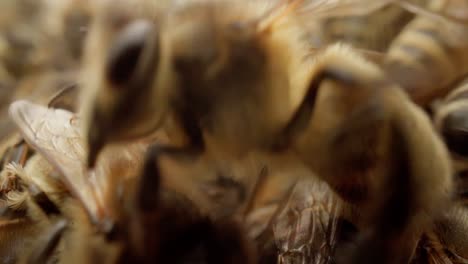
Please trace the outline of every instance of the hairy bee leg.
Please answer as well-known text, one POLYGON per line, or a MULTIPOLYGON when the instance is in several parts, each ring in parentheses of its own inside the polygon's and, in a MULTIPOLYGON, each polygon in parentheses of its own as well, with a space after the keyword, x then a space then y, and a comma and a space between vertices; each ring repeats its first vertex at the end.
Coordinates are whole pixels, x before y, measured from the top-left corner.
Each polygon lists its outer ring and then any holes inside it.
POLYGON ((16 190, 17 186, 17 180, 18 176, 16 172, 16 165, 18 165, 14 163, 10 163, 5 166, 4 170, 1 171, 0 176, 0 192, 4 193, 8 193, 9 191, 16 190))
POLYGON ((159 158, 164 155, 171 157, 177 158, 195 155, 198 153, 189 150, 165 145, 156 144, 149 147, 146 155, 142 173, 135 193, 135 219, 132 224, 133 226, 133 241, 136 252, 141 255, 151 252, 153 255, 147 258, 156 258, 158 253, 154 250, 160 247, 157 235, 159 226, 160 215, 159 210, 163 210, 164 205, 161 200, 161 178, 159 164, 159 158))
POLYGON ((433 131, 429 121, 422 111, 412 104, 400 88, 387 79, 383 73, 374 65, 364 61, 357 63, 359 57, 336 56, 351 51, 334 48, 329 50, 316 71, 306 95, 285 132, 287 138, 291 139, 295 135, 294 149, 344 200, 356 204, 360 212, 359 219, 368 223, 362 226, 361 237, 348 255, 343 257, 341 263, 407 263, 413 255, 421 229, 425 228, 433 216, 438 213, 452 186, 447 178, 450 172, 446 152, 433 131), (427 170, 429 161, 431 169, 427 170))
POLYGON ((142 211, 152 211, 157 207, 159 199, 158 198, 159 192, 161 175, 160 177, 159 158, 162 156, 166 156, 177 159, 195 157, 199 155, 199 151, 192 149, 179 148, 171 146, 155 144, 149 147, 147 151, 146 157, 138 189, 137 200, 138 209, 142 211))
POLYGON ((421 226, 426 227, 431 219, 424 219, 426 212, 417 204, 421 198, 416 194, 418 187, 414 185, 414 177, 421 177, 418 175, 413 175, 412 166, 413 159, 411 155, 411 142, 404 130, 398 122, 392 122, 391 129, 391 146, 390 165, 387 172, 377 187, 377 192, 381 196, 367 210, 371 220, 375 224, 373 228, 364 232, 361 237, 357 247, 351 258, 353 263, 408 263, 412 257, 416 248, 422 230, 421 226))
POLYGON ((21 165, 16 163, 9 163, 5 168, 8 175, 10 182, 11 180, 16 181, 17 177, 18 178, 28 185, 29 195, 34 201, 47 215, 52 214, 58 214, 61 212, 56 205, 50 200, 46 194, 42 191, 34 184, 26 173, 21 165))
POLYGON ((33 249, 33 250, 28 257, 26 263, 29 264, 37 264, 48 263, 52 259, 63 234, 65 230, 67 225, 67 221, 63 219, 59 219, 42 233, 38 240, 37 247, 33 249))
POLYGON ((23 171, 22 167, 26 162, 29 153, 29 149, 22 139, 11 151, 11 155, 6 159, 2 169, 0 172, 0 192, 7 192, 10 190, 16 189, 17 182, 17 178, 23 171))
MULTIPOLYGON (((151 252, 158 247, 158 240, 156 239, 156 235, 158 226, 157 223, 158 217, 155 213, 159 206, 160 188, 161 183, 159 167, 156 161, 163 150, 160 145, 153 145, 148 148, 142 172, 135 192, 134 205, 136 209, 134 219, 131 223, 132 228, 131 237, 134 249, 138 255, 143 256, 147 251, 151 252)), ((157 253, 154 253, 151 257, 155 259, 157 253)))

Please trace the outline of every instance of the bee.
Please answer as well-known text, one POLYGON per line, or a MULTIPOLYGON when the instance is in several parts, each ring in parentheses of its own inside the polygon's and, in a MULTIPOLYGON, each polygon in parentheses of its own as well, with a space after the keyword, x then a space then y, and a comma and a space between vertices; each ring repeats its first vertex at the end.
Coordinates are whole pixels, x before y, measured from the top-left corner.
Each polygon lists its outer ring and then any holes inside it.
POLYGON ((25 0, 15 2, 11 1, 4 1, 1 3, 2 15, 2 21, 0 21, 0 27, 1 31, 0 38, 0 58, 2 65, 13 80, 17 80, 24 75, 35 71, 44 61, 43 53, 39 51, 41 46, 44 42, 44 29, 42 26, 42 16, 45 12, 44 5, 40 2, 25 0))
POLYGON ((61 36, 70 57, 75 60, 79 60, 81 56, 81 52, 83 45, 83 41, 86 35, 88 25, 90 22, 93 16, 94 5, 88 1, 76 0, 67 0, 65 1, 45 3, 46 15, 46 22, 48 31, 49 30, 51 35, 61 36))
MULTIPOLYGON (((179 133, 185 139, 180 146, 160 146, 158 156, 175 158, 192 157, 208 152, 234 159, 255 151, 270 153, 289 153, 324 180, 344 200, 358 207, 361 217, 357 227, 364 229, 362 238, 348 258, 354 263, 375 263, 376 259, 391 262, 407 262, 413 254, 419 236, 448 202, 452 190, 451 169, 446 148, 435 132, 426 114, 412 102, 401 88, 386 77, 385 73, 345 45, 332 45, 320 54, 310 55, 306 44, 300 41, 302 35, 301 28, 294 19, 306 10, 317 10, 300 1, 282 2, 271 9, 253 8, 228 1, 194 2, 174 7, 162 21, 139 19, 118 24, 105 15, 90 34, 88 55, 93 56, 93 76, 86 84, 90 91, 85 110, 88 152, 88 164, 92 167, 100 150, 106 143, 127 140, 145 136, 159 128, 168 129, 167 121, 171 124, 168 134, 179 133), (100 53, 101 58, 96 57, 96 48, 110 41, 98 42, 104 32, 114 32, 119 24, 121 29, 114 38, 108 53, 100 53)), ((331 2, 323 1, 318 6, 324 7, 331 2)))
MULTIPOLYGON (((129 261, 140 263, 165 262, 188 258, 201 258, 210 263, 256 263, 254 247, 244 235, 242 225, 235 220, 227 217, 215 217, 210 212, 209 202, 197 189, 196 185, 190 185, 191 180, 178 177, 179 173, 164 161, 155 163, 153 156, 158 148, 148 148, 145 162, 141 160, 148 144, 145 140, 124 147, 114 146, 103 153, 95 170, 88 174, 85 165, 84 143, 80 128, 80 117, 66 110, 52 109, 25 101, 17 101, 10 106, 10 114, 27 142, 50 162, 59 173, 61 181, 73 200, 77 200, 81 206, 70 209, 54 199, 59 204, 69 224, 62 235, 58 255, 58 262, 70 263, 69 256, 75 256, 77 263, 94 263, 103 261, 107 263, 119 263, 129 261), (160 169, 172 176, 162 178, 154 172, 160 169), (100 256, 98 261, 95 256, 100 256)), ((46 252, 47 247, 32 251, 46 252)), ((34 253, 27 256, 35 256, 40 253, 34 253)))
POLYGON ((466 24, 468 5, 465 1, 430 1, 429 8, 430 13, 416 16, 402 31, 391 44, 386 56, 383 66, 388 75, 401 85, 409 94, 412 99, 418 104, 426 106, 436 98, 447 94, 468 72, 468 24, 466 24))

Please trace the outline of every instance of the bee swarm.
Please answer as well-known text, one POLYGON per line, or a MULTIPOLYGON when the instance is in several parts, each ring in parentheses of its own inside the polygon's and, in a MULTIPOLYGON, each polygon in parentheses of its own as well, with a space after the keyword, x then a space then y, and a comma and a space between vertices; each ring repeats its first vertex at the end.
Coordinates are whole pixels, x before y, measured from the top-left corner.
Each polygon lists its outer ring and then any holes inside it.
POLYGON ((185 0, 0 0, 0 263, 279 263, 468 263, 468 210, 466 203, 468 173, 468 4, 460 0, 185 0))

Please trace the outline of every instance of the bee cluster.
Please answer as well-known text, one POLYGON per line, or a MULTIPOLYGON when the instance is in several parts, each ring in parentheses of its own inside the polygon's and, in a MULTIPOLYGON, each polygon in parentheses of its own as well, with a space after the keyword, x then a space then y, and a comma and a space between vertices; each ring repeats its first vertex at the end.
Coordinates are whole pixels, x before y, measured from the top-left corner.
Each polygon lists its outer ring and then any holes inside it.
POLYGON ((0 263, 341 263, 468 263, 468 208, 466 204, 468 168, 468 1, 462 0, 70 0, 0 0, 0 263))

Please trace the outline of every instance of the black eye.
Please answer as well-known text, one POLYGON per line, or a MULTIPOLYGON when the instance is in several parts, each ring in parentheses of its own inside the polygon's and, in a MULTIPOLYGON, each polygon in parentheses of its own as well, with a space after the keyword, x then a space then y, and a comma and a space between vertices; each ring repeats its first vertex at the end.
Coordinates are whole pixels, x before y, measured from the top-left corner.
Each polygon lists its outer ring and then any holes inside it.
MULTIPOLYGON (((144 49, 147 45, 153 29, 153 27, 151 23, 147 21, 135 21, 126 26, 126 27, 116 38, 109 51, 106 72, 107 79, 117 86, 128 83, 133 77, 140 62, 144 58, 142 56, 144 49)), ((157 59, 155 58, 146 58, 149 59, 157 59)))
POLYGON ((456 154, 463 156, 468 156, 468 109, 466 110, 459 110, 449 114, 444 119, 442 127, 442 134, 445 141, 450 151, 456 154))

